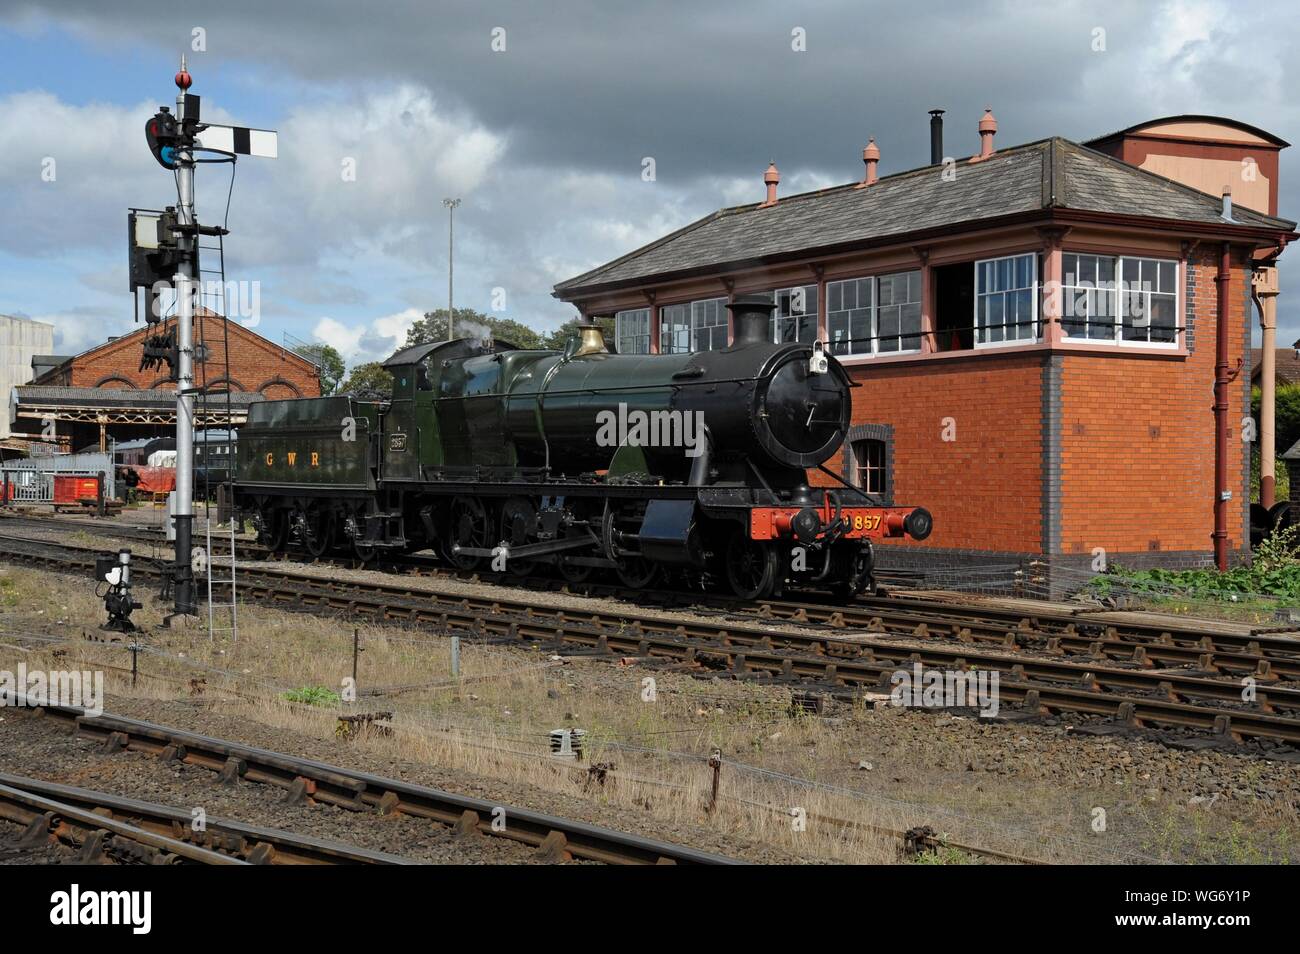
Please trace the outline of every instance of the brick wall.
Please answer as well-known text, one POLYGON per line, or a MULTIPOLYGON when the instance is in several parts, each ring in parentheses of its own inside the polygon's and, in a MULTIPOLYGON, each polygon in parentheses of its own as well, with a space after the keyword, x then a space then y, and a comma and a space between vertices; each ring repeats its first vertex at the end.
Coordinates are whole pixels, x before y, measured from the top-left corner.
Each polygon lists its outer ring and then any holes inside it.
MULTIPOLYGON (((310 397, 319 395, 319 381, 315 367, 311 363, 242 326, 237 322, 228 322, 230 357, 230 389, 234 391, 259 392, 270 398, 310 397)), ((174 383, 167 381, 167 368, 139 371, 143 338, 150 332, 142 329, 78 356, 70 364, 70 372, 57 369, 40 382, 55 385, 136 389, 174 389, 174 383)), ((225 389, 225 346, 223 338, 223 318, 208 317, 196 324, 195 341, 206 343, 210 355, 206 364, 195 364, 196 383, 216 389, 225 389)))
MULTIPOLYGON (((921 548, 1040 552, 1042 532, 1041 489, 1043 476, 1042 381, 1043 352, 985 357, 977 353, 903 365, 857 365, 849 373, 864 386, 853 391, 853 423, 893 425, 893 498, 896 504, 925 506, 935 517, 935 530, 925 542, 909 544, 921 548), (945 440, 945 429, 954 440, 945 440)), ((842 473, 839 455, 826 466, 842 473)))
MULTIPOLYGON (((1103 356, 1064 355, 1061 386, 1061 553, 1082 554, 1101 546, 1110 554, 1157 554, 1163 551, 1212 553, 1214 485, 1214 439, 1213 390, 1215 355, 1217 254, 1212 249, 1188 262, 1186 315, 1195 332, 1196 347, 1187 358, 1126 357, 1122 350, 1103 356)), ((1247 498, 1245 445, 1241 439, 1241 421, 1248 413, 1242 387, 1229 385, 1229 476, 1233 498, 1228 508, 1229 550, 1238 551, 1245 541, 1242 499, 1247 498)), ((1243 357, 1246 271, 1234 266, 1230 291, 1229 368, 1243 357)))
MULTIPOLYGON (((1210 246, 1192 255, 1186 274, 1184 318, 1193 344, 1189 355, 1136 354, 1117 347, 1101 353, 1031 350, 1022 355, 963 354, 906 363, 849 366, 850 375, 863 386, 853 391, 853 424, 892 427, 893 502, 924 506, 934 514, 935 529, 928 541, 885 544, 892 565, 915 564, 907 554, 929 554, 935 566, 966 566, 1042 556, 1063 569, 1086 571, 1098 546, 1111 561, 1133 566, 1186 566, 1212 563, 1215 430, 1213 399, 1217 298, 1217 249, 1210 246), (956 440, 943 440, 944 418, 952 418, 956 440)), ((1247 558, 1248 457, 1240 429, 1248 409, 1248 362, 1229 386, 1229 465, 1228 547, 1234 561, 1247 558)), ((1249 272, 1244 261, 1234 261, 1229 292, 1229 367, 1249 361, 1249 272)), ((839 456, 826 465, 842 473, 839 456)))

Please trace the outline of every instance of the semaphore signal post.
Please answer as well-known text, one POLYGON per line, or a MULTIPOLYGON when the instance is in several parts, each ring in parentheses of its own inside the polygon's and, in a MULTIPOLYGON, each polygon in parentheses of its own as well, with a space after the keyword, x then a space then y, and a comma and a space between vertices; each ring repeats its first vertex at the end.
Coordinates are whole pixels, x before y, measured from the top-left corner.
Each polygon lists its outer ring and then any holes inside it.
POLYGON ((200 163, 235 162, 240 155, 275 158, 279 147, 275 131, 201 123, 200 96, 188 92, 193 80, 183 59, 174 80, 178 90, 175 115, 165 106, 146 123, 146 140, 157 161, 176 176, 177 206, 162 213, 131 212, 129 233, 131 246, 131 290, 143 288, 149 293, 145 319, 152 325, 162 321, 157 295, 160 287, 175 286, 176 333, 146 339, 145 360, 167 363, 176 383, 176 480, 173 522, 175 533, 175 560, 172 571, 174 605, 171 619, 197 615, 193 574, 194 399, 203 390, 194 385, 194 325, 199 277, 199 235, 225 236, 225 228, 200 226, 195 216, 195 168, 200 163))

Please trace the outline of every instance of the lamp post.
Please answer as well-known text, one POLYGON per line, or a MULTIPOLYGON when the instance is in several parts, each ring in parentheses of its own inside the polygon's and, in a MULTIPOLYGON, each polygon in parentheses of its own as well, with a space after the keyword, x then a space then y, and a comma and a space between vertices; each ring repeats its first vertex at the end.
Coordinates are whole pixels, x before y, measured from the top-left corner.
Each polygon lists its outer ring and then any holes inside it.
POLYGON ((454 339, 453 282, 454 228, 454 211, 461 203, 461 198, 443 198, 442 203, 449 211, 449 251, 448 274, 448 342, 454 339))

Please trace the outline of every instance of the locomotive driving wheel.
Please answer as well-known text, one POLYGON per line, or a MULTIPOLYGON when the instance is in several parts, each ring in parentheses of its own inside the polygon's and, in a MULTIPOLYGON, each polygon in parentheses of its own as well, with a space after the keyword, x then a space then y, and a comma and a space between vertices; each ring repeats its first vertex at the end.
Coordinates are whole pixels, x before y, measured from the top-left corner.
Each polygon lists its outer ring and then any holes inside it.
POLYGON ((568 582, 576 584, 586 582, 592 574, 595 568, 590 566, 582 565, 572 562, 573 557, 563 554, 558 557, 557 566, 562 578, 568 582))
MULTIPOLYGON (((501 539, 509 550, 529 543, 529 535, 534 531, 536 524, 536 510, 527 499, 520 497, 511 497, 502 505, 501 520, 501 539)), ((536 560, 516 559, 507 556, 506 572, 516 576, 524 577, 529 575, 536 569, 536 560)))
POLYGON ((451 564, 462 570, 471 570, 479 565, 481 557, 455 552, 454 547, 487 548, 492 547, 490 522, 483 504, 476 497, 458 496, 451 501, 449 516, 449 532, 444 538, 443 554, 451 564))
POLYGON ((650 588, 659 576, 659 567, 639 556, 620 558, 617 562, 616 572, 621 582, 628 588, 640 590, 650 588))
POLYGON ((607 558, 614 560, 616 574, 623 585, 631 589, 647 589, 659 578, 659 566, 638 555, 622 552, 616 541, 616 516, 612 507, 607 507, 602 522, 602 540, 607 558))
MULTIPOLYGON (((574 553, 562 553, 557 556, 555 564, 562 579, 569 583, 578 584, 586 582, 595 571, 595 567, 574 562, 580 555, 587 555, 589 551, 581 550, 574 553)), ((570 512, 575 520, 585 525, 590 517, 590 507, 581 501, 575 501, 570 508, 570 512)), ((585 531, 576 531, 581 534, 585 531)))
POLYGON ((833 592, 840 600, 848 602, 865 592, 870 593, 875 589, 873 577, 874 555, 869 543, 865 547, 841 542, 832 550, 832 564, 834 580, 831 587, 833 592))
POLYGON ((728 544, 726 560, 727 579, 734 593, 742 599, 751 600, 766 598, 774 592, 777 575, 777 557, 775 548, 767 542, 751 539, 744 528, 737 528, 728 544))

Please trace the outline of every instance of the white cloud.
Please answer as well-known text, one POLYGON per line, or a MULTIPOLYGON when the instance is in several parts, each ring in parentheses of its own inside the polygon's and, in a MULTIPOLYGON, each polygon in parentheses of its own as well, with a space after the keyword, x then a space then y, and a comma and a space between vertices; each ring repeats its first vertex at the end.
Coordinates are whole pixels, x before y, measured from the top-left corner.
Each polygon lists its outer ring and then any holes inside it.
POLYGON ((361 340, 364 333, 364 327, 350 327, 330 318, 321 318, 313 328, 312 333, 316 339, 334 348, 346 359, 350 361, 358 354, 361 340))
POLYGON ((415 308, 409 308, 402 311, 380 317, 368 322, 347 324, 328 317, 319 319, 312 330, 313 337, 337 349, 350 366, 386 358, 403 345, 408 331, 414 323, 423 317, 423 312, 415 308))
POLYGON ((409 308, 401 312, 376 319, 371 325, 375 336, 387 339, 393 339, 399 344, 404 341, 409 330, 414 323, 423 317, 423 312, 415 308, 409 308))
POLYGON ((106 314, 106 310, 88 307, 71 310, 65 310, 31 316, 34 320, 54 325, 54 354, 73 355, 105 342, 108 338, 127 334, 134 330, 128 313, 118 316, 106 314))
POLYGON ((0 191, 6 195, 5 229, 0 229, 0 249, 30 256, 41 256, 102 243, 109 237, 121 242, 127 205, 141 204, 158 191, 158 168, 143 147, 143 121, 154 109, 143 105, 124 107, 92 102, 82 106, 69 105, 48 92, 37 90, 0 96, 0 191))

